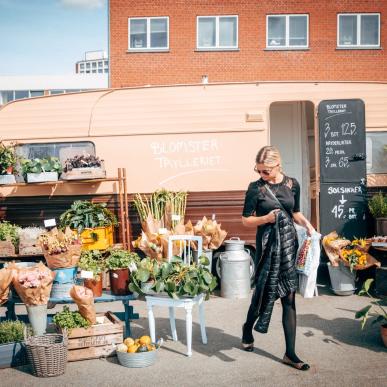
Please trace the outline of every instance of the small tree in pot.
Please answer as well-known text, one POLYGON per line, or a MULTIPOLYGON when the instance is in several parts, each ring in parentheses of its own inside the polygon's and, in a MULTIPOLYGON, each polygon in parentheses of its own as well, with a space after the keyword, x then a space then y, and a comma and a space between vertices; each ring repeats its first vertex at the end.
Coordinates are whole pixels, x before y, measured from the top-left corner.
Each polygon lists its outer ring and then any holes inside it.
POLYGON ((1 142, 0 145, 0 184, 12 184, 16 182, 15 178, 13 174, 15 165, 16 165, 17 159, 15 152, 14 146, 12 145, 7 146, 1 142))
POLYGON ((111 292, 116 295, 124 295, 129 294, 130 273, 130 269, 132 266, 135 270, 139 262, 140 262, 140 258, 137 253, 133 253, 126 250, 117 249, 110 250, 106 260, 106 267, 109 271, 110 280, 111 292))
POLYGON ((102 296, 102 273, 105 267, 105 261, 100 251, 96 250, 85 250, 87 251, 82 251, 80 259, 78 264, 78 268, 82 270, 81 273, 81 277, 84 278, 84 286, 92 290, 94 297, 98 297, 102 296))
POLYGON ((381 191, 379 193, 371 198, 368 203, 369 208, 372 215, 376 221, 376 235, 387 235, 387 196, 383 195, 381 191))

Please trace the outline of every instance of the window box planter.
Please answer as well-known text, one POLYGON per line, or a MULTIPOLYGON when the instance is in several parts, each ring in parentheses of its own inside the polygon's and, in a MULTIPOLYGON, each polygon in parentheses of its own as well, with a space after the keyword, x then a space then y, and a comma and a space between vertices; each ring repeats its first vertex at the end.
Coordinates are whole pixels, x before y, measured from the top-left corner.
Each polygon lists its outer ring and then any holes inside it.
POLYGON ((27 182, 30 183, 48 182, 53 181, 58 181, 58 173, 56 172, 43 172, 41 173, 27 173, 27 182))
POLYGON ((7 174, 5 175, 0 175, 0 184, 15 184, 16 182, 15 176, 11 174, 7 174))
POLYGON ((63 172, 61 176, 61 180, 72 180, 93 179, 101 179, 106 177, 106 172, 103 168, 99 167, 87 167, 83 168, 74 168, 70 171, 66 172, 63 172))
POLYGON ((0 369, 5 368, 21 366, 27 364, 27 360, 24 342, 11 342, 13 343, 1 344, 0 347, 0 369))

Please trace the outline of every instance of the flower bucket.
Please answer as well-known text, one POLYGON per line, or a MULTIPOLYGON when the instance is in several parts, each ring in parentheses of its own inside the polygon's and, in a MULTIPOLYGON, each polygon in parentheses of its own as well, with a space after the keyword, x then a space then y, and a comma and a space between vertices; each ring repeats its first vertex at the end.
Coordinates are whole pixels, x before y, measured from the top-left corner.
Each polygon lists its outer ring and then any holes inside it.
POLYGON ((340 263, 339 266, 333 266, 329 263, 327 263, 332 287, 332 291, 337 295, 352 295, 355 291, 355 273, 351 272, 349 268, 340 263))
POLYGON ((65 268, 52 270, 56 273, 55 279, 54 279, 50 296, 54 298, 71 298, 69 294, 70 289, 71 289, 75 282, 75 278, 77 273, 77 267, 70 268, 65 268))
POLYGON ((92 290, 94 297, 101 297, 102 295, 102 274, 99 274, 99 279, 95 280, 96 279, 84 279, 84 286, 92 290))
POLYGON ((47 323, 47 305, 45 304, 43 305, 26 305, 27 313, 28 313, 28 317, 32 327, 34 336, 39 336, 43 335, 46 331, 47 323))
POLYGON ((117 295, 126 295, 130 294, 129 287, 130 279, 130 275, 128 267, 123 269, 111 270, 109 271, 110 281, 110 285, 112 294, 117 295))

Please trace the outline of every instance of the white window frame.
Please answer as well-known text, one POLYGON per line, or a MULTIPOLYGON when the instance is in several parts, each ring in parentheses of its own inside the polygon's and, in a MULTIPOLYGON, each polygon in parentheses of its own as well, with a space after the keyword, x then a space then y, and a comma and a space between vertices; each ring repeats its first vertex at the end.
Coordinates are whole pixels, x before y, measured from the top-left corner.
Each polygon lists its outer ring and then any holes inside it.
POLYGON ((138 52, 145 51, 162 51, 169 50, 169 17, 167 16, 156 16, 154 17, 138 17, 128 18, 128 51, 134 51, 138 52), (165 47, 156 47, 154 48, 150 47, 151 36, 150 33, 150 27, 151 23, 149 22, 153 19, 166 19, 167 21, 167 46, 165 47), (146 20, 146 25, 147 27, 146 31, 147 37, 147 46, 143 48, 140 48, 130 47, 130 41, 131 43, 130 34, 130 25, 132 20, 146 20))
POLYGON ((197 16, 196 31, 196 48, 199 50, 204 50, 208 51, 215 50, 233 50, 238 49, 238 44, 239 32, 238 34, 239 26, 239 20, 238 15, 205 15, 201 16, 197 16), (236 18, 236 46, 219 46, 219 18, 232 17, 236 18), (199 46, 199 19, 204 19, 206 18, 211 18, 211 19, 215 18, 215 46, 211 47, 205 46, 199 46))
POLYGON ((266 14, 266 49, 271 50, 303 50, 309 48, 309 14, 266 14), (294 16, 305 17, 307 21, 306 36, 306 45, 289 45, 289 18, 294 16), (268 21, 269 17, 285 17, 285 46, 272 46, 268 44, 268 21))
POLYGON ((352 49, 361 48, 380 48, 380 37, 381 31, 380 26, 380 13, 338 13, 337 16, 337 47, 340 48, 352 49), (374 45, 366 45, 360 43, 361 37, 361 15, 370 16, 378 16, 378 44, 374 45), (340 16, 357 16, 357 30, 356 45, 340 45, 340 35, 339 37, 340 29, 340 16))

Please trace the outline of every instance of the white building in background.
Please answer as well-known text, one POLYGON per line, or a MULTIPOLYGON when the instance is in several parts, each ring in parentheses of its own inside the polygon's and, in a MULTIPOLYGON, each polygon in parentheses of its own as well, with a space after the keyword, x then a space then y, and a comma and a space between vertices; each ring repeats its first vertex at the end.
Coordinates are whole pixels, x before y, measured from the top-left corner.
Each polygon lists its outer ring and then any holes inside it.
POLYGON ((12 101, 19 99, 73 92, 87 91, 91 90, 108 88, 108 73, 92 74, 86 76, 82 74, 77 74, 41 76, 0 76, 0 106, 12 101))
POLYGON ((76 73, 83 74, 108 74, 109 68, 108 56, 106 51, 90 51, 85 53, 85 57, 84 60, 76 62, 76 73))

